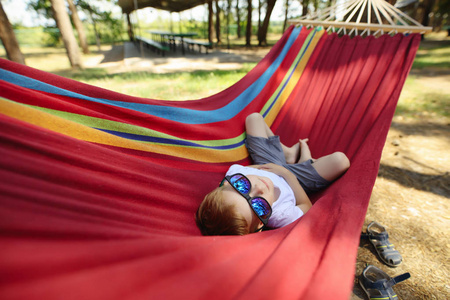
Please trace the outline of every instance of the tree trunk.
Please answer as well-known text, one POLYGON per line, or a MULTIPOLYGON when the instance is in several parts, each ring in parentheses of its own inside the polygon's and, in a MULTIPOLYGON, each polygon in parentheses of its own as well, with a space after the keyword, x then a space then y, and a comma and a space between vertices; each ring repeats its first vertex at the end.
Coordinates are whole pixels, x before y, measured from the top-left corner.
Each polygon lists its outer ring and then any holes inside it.
POLYGON ((288 15, 290 2, 289 0, 285 0, 285 5, 284 18, 283 29, 283 33, 286 30, 288 23, 287 24, 288 20, 288 15))
POLYGON ((236 0, 236 10, 237 26, 237 37, 240 38, 241 38, 241 22, 240 15, 239 0, 236 0))
POLYGON ((78 15, 77 9, 72 0, 67 0, 69 7, 69 8, 71 12, 72 20, 77 31, 80 44, 81 47, 84 54, 88 54, 90 52, 89 49, 86 36, 83 25, 78 15))
POLYGON ((82 68, 81 56, 78 47, 71 24, 64 2, 64 0, 51 0, 53 14, 57 25, 60 31, 68 56, 71 65, 74 69, 78 68, 82 68))
POLYGON ((267 1, 267 5, 266 14, 263 23, 259 31, 258 38, 259 42, 259 46, 266 45, 267 45, 267 34, 271 15, 276 2, 276 0, 269 0, 267 1))
POLYGON ((429 22, 430 20, 429 16, 432 11, 433 6, 435 1, 433 0, 426 0, 428 1, 424 1, 422 5, 423 5, 423 15, 421 24, 424 26, 429 26, 429 22))
POLYGON ((310 0, 303 0, 301 1, 302 5, 302 16, 306 16, 308 12, 308 7, 310 0))
POLYGON ((247 19, 246 36, 246 46, 251 46, 252 25, 252 0, 247 0, 248 4, 247 15, 247 19))
POLYGON ((261 19, 262 9, 262 5, 261 0, 258 0, 258 31, 259 33, 259 29, 261 28, 261 19))
POLYGON ((25 64, 25 60, 18 43, 14 32, 11 24, 4 10, 0 0, 0 38, 4 46, 6 53, 8 59, 18 63, 25 64))
POLYGON ((95 18, 94 18, 92 9, 89 10, 91 20, 93 24, 94 33, 96 38, 96 43, 98 51, 101 52, 100 37, 99 33, 97 29, 95 18))
POLYGON ((317 0, 313 0, 314 12, 317 12, 318 11, 319 1, 317 0))
POLYGON ((208 0, 208 35, 209 43, 213 44, 214 38, 214 20, 213 22, 214 16, 213 5, 212 1, 214 0, 210 0, 209 2, 208 0))
POLYGON ((130 15, 129 13, 126 14, 127 22, 128 33, 129 39, 132 43, 133 42, 135 41, 133 27, 131 22, 130 15))
POLYGON ((217 0, 215 1, 216 11, 216 25, 215 23, 216 32, 217 44, 220 45, 221 43, 221 20, 220 16, 221 10, 219 4, 219 0, 217 0))
POLYGON ((231 6, 231 0, 227 0, 227 4, 226 19, 226 33, 227 45, 227 49, 230 49, 230 24, 231 6))

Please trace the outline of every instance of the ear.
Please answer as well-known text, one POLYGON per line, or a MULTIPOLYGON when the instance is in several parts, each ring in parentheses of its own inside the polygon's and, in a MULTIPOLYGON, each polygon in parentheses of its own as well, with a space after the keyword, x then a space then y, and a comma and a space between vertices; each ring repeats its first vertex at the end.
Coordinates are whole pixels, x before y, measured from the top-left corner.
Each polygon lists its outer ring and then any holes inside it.
POLYGON ((255 234, 257 232, 259 232, 263 229, 264 225, 260 220, 259 221, 256 227, 255 228, 255 232, 254 230, 255 234))

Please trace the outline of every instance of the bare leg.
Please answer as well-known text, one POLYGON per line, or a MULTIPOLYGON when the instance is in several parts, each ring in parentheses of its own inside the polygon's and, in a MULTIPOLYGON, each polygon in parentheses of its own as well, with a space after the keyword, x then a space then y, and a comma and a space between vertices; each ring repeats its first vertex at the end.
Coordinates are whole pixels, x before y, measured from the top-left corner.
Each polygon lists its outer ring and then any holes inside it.
MULTIPOLYGON (((274 136, 274 134, 265 122, 263 117, 258 113, 251 113, 246 119, 246 133, 253 136, 269 138, 269 137, 274 136)), ((300 142, 290 147, 288 147, 282 144, 281 144, 286 161, 289 164, 295 163, 299 155, 300 149, 300 142)))
POLYGON ((344 153, 340 152, 335 152, 331 154, 320 158, 313 162, 313 167, 316 169, 320 176, 329 181, 334 181, 344 173, 350 166, 350 162, 344 153))

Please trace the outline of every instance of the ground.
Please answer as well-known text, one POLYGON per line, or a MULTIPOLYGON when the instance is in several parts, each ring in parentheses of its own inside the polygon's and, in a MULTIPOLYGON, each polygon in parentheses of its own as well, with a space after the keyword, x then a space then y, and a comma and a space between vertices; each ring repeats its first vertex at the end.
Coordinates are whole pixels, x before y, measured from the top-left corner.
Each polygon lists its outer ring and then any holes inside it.
MULTIPOLYGON (((393 287, 400 299, 450 299, 449 265, 450 250, 449 233, 449 210, 450 156, 448 151, 450 144, 450 127, 448 123, 432 120, 406 120, 400 117, 395 117, 388 135, 382 156, 380 169, 372 194, 363 229, 372 221, 377 221, 386 227, 391 241, 402 255, 404 261, 398 268, 391 268, 383 264, 378 258, 371 244, 362 240, 358 252, 356 272, 359 275, 367 263, 377 266, 391 276, 396 276, 408 271, 412 278, 393 287)), ((364 299, 362 290, 355 284, 353 299, 364 299)))
MULTIPOLYGON (((362 241, 359 248, 355 271, 356 276, 360 274, 366 263, 373 264, 392 276, 410 272, 411 278, 393 287, 400 299, 450 299, 450 283, 449 279, 450 257, 450 243, 449 239, 450 217, 449 203, 450 193, 450 126, 448 118, 424 111, 420 114, 412 117, 395 116, 382 155, 379 174, 375 184, 365 220, 363 231, 371 221, 376 221, 386 226, 391 241, 400 252, 404 261, 398 268, 391 268, 383 264, 378 258, 372 246, 366 242, 362 241)), ((192 54, 185 56, 165 58, 149 53, 143 58, 138 54, 130 52, 122 46, 115 46, 102 55, 90 57, 84 66, 106 68, 112 72, 144 70, 157 73, 197 70, 228 69, 238 68, 244 62, 257 62, 267 53, 268 49, 224 50, 217 52, 213 51, 206 55, 192 54)), ((431 92, 438 90, 446 95, 450 94, 450 70, 436 72, 427 68, 412 71, 412 75, 431 92)), ((355 284, 351 299, 366 299, 361 289, 355 284)), ((444 104, 444 109, 448 109, 448 103, 444 104)))

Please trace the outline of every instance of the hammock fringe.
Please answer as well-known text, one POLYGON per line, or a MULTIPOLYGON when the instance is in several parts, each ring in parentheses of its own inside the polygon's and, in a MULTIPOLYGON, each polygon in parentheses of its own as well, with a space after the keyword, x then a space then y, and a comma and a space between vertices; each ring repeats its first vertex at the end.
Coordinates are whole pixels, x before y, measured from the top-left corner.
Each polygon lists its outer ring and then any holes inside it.
POLYGON ((295 25, 302 25, 308 28, 321 26, 328 30, 335 32, 335 28, 339 28, 338 33, 347 34, 347 30, 351 30, 347 35, 362 36, 372 35, 375 36, 380 36, 386 33, 390 35, 401 33, 406 35, 414 33, 425 34, 432 31, 432 27, 428 27, 424 26, 384 0, 352 0, 348 1, 339 1, 334 5, 325 9, 288 22, 295 25))

